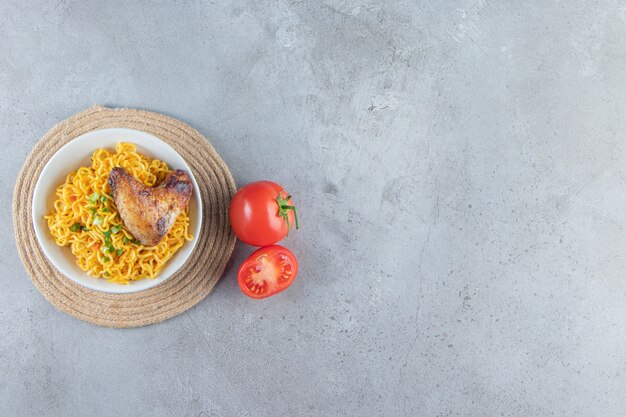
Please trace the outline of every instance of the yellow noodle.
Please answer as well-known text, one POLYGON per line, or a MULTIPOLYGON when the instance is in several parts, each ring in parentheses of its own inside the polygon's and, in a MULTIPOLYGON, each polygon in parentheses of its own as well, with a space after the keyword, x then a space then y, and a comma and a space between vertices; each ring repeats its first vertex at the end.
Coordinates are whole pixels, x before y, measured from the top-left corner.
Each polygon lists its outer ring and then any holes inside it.
POLYGON ((81 167, 76 171, 67 175, 65 182, 56 189, 57 199, 54 203, 54 210, 50 215, 45 216, 51 233, 59 246, 69 246, 76 259, 77 265, 90 275, 120 284, 127 284, 131 281, 147 278, 155 278, 167 262, 185 242, 194 239, 189 232, 189 222, 188 209, 177 218, 172 229, 156 246, 148 247, 134 242, 134 238, 124 226, 117 212, 108 183, 109 173, 113 167, 121 166, 148 187, 159 184, 171 171, 165 162, 152 160, 136 152, 135 145, 128 143, 119 143, 116 147, 116 153, 111 153, 104 149, 99 149, 92 154, 92 167, 81 167), (108 239, 105 234, 109 234, 111 253, 106 243, 108 239), (94 193, 102 197, 93 202, 94 193), (112 233, 116 228, 120 228, 117 233, 112 233))

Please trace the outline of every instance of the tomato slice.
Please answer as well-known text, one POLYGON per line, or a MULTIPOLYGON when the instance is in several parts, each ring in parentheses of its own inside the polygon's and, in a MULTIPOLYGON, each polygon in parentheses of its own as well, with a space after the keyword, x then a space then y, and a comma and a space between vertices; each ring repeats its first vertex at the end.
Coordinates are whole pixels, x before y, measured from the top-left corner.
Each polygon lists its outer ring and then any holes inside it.
POLYGON ((259 249, 251 254, 241 265, 238 272, 238 280, 239 286, 244 293, 251 298, 258 299, 265 298, 276 294, 284 290, 291 285, 297 274, 298 270, 298 263, 293 253, 286 248, 279 245, 271 245, 259 249))

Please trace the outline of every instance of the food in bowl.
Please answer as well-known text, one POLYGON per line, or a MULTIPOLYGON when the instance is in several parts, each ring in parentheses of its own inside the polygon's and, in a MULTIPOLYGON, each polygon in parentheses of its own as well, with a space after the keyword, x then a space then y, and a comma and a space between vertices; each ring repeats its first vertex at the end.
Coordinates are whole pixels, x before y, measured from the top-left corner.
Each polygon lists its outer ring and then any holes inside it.
MULTIPOLYGON (((125 284, 146 278, 155 278, 169 260, 187 242, 194 238, 189 232, 189 198, 193 190, 188 174, 181 170, 172 171, 165 162, 149 158, 138 153, 132 143, 117 143, 114 154, 105 149, 98 149, 92 155, 91 167, 83 167, 67 175, 65 182, 57 187, 53 212, 45 217, 50 231, 57 245, 70 247, 79 268, 95 278, 102 278, 114 283, 125 284), (118 172, 113 177, 124 176, 117 167, 121 168, 131 179, 125 178, 122 194, 113 192, 109 183, 112 172, 118 172), (148 231, 152 221, 160 238, 148 231), (118 202, 125 201, 118 208, 114 194, 118 196, 118 202), (160 210, 143 204, 159 205, 160 210), (141 213, 146 217, 140 222, 141 213), (132 192, 139 193, 134 198, 132 192), (156 218, 159 213, 162 217, 156 218)), ((117 184, 117 180, 113 178, 112 183, 117 184)))
POLYGON ((113 194, 115 205, 124 224, 136 239, 146 246, 155 246, 169 232, 174 225, 176 220, 187 208, 192 192, 192 184, 189 175, 181 169, 169 173, 161 184, 157 187, 150 187, 145 185, 130 174, 124 168, 116 167, 111 170, 108 181, 113 194))

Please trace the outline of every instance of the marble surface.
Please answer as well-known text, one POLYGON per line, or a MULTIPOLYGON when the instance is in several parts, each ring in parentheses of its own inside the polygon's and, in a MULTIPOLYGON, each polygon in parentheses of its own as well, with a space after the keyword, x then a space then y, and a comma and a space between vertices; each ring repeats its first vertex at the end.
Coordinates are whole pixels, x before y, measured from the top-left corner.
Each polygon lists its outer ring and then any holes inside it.
POLYGON ((0 206, 6 214, 0 221, 0 416, 604 416, 626 416, 626 140, 626 7, 622 1, 548 1, 504 2, 477 0, 440 2, 339 0, 186 2, 40 1, 0 0, 0 206), (230 266, 210 297, 186 313, 157 325, 125 331, 95 327, 55 310, 34 288, 17 257, 10 214, 15 177, 32 145, 55 123, 93 104, 147 108, 180 118, 207 136, 231 169, 238 185, 263 178, 278 181, 292 192, 301 209, 301 229, 285 242, 299 256, 301 273, 290 290, 260 303, 244 298, 236 284, 235 269, 253 249, 238 243, 230 266))

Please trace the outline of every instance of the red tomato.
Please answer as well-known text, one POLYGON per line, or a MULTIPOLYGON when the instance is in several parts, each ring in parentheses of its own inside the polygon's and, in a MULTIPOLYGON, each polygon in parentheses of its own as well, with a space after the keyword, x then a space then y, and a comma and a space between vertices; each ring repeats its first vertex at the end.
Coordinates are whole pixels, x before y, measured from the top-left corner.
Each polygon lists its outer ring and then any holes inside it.
POLYGON ((265 246, 273 244, 285 238, 293 225, 298 228, 296 209, 292 202, 291 197, 280 185, 270 181, 261 181, 248 184, 240 189, 234 196, 230 204, 229 215, 232 229, 239 239, 248 244, 255 246, 265 246))
POLYGON ((291 285, 297 274, 298 270, 298 263, 293 253, 284 247, 277 245, 272 245, 261 248, 254 252, 243 262, 238 271, 238 283, 240 288, 247 296, 257 299, 265 298, 281 292, 291 285))

